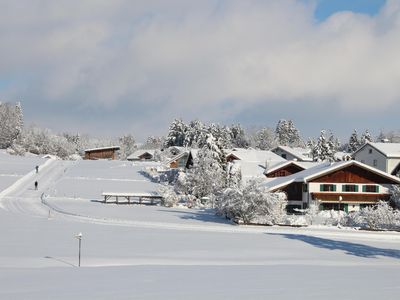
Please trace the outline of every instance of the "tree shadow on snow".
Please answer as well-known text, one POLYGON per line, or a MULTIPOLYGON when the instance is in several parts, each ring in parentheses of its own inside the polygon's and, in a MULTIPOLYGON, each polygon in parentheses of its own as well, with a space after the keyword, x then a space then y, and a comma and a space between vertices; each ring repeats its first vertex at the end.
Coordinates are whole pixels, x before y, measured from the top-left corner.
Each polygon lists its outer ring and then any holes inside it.
POLYGON ((230 220, 223 218, 219 216, 215 215, 215 211, 212 209, 205 209, 197 211, 184 211, 172 209, 158 209, 158 211, 166 212, 171 213, 177 214, 178 217, 184 220, 195 220, 210 223, 226 224, 231 225, 233 224, 230 220))
POLYGON ((279 235, 289 239, 302 241, 316 247, 321 248, 332 250, 340 250, 345 252, 346 254, 366 258, 378 258, 378 256, 388 257, 398 259, 400 259, 400 250, 394 249, 386 249, 374 247, 366 245, 348 242, 342 241, 333 240, 311 236, 304 235, 298 234, 280 234, 268 233, 271 235, 279 235))

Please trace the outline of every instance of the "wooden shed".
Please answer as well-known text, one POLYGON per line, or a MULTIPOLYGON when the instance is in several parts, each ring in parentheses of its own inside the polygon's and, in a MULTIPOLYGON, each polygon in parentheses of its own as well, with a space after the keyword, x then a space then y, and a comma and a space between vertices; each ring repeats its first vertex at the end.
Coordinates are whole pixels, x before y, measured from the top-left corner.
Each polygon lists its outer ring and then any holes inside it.
POLYGON ((117 157, 116 152, 121 149, 120 148, 119 146, 111 146, 107 147, 102 147, 90 149, 87 149, 83 152, 85 152, 84 159, 90 160, 105 159, 110 159, 115 160, 117 157))

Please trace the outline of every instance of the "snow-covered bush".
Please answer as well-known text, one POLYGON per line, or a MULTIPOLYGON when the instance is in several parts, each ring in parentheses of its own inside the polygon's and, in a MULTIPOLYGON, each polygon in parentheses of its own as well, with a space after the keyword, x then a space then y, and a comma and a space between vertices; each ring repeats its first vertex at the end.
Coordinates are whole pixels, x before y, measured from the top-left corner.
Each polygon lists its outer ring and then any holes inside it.
POLYGON ((398 185, 392 185, 391 190, 390 188, 391 195, 390 199, 391 203, 395 208, 400 209, 400 186, 398 185))
POLYGON ((350 213, 347 217, 346 221, 347 225, 360 227, 375 230, 396 230, 400 229, 400 215, 398 211, 393 209, 387 202, 383 201, 379 201, 376 206, 366 207, 362 209, 358 212, 350 213))
POLYGON ((232 188, 226 188, 219 197, 217 203, 217 213, 246 224, 256 221, 266 224, 279 224, 286 218, 286 209, 287 202, 282 193, 269 193, 258 180, 250 180, 243 186, 232 188))
POLYGON ((168 207, 172 207, 176 205, 179 202, 180 198, 178 194, 174 191, 173 187, 166 185, 165 185, 161 187, 159 191, 162 197, 161 201, 161 205, 168 207))

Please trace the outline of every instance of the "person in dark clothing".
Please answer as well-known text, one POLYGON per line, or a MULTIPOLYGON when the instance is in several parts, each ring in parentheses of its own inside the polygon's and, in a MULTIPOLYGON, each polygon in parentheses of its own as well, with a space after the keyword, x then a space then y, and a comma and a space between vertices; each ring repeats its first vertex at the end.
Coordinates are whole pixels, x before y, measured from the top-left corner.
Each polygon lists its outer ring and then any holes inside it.
POLYGON ((40 172, 39 171, 39 166, 36 166, 35 169, 36 169, 36 173, 40 172))
POLYGON ((35 190, 39 189, 38 188, 38 183, 39 182, 35 181, 34 186, 35 186, 35 190))

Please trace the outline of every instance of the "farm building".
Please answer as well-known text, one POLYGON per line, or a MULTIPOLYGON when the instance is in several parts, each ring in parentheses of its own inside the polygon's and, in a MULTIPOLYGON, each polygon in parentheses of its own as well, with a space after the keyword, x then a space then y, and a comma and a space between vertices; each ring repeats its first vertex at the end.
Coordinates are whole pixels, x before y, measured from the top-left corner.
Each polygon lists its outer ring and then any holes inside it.
POLYGON ((84 150, 85 156, 84 154, 84 159, 89 160, 106 159, 110 159, 115 160, 117 157, 117 151, 121 149, 120 148, 119 146, 112 146, 108 147, 103 147, 88 149, 84 150))

